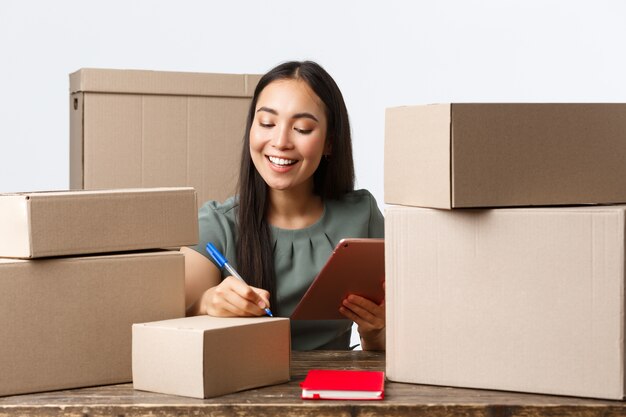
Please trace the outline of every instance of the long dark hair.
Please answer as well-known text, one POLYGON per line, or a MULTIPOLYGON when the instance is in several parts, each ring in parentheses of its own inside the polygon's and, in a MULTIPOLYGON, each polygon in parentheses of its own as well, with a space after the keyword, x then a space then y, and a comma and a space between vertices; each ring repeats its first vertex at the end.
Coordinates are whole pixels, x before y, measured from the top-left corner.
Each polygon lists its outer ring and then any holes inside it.
POLYGON ((293 61, 284 63, 274 68, 264 75, 256 86, 248 114, 243 144, 238 190, 239 205, 237 223, 238 242, 236 246, 237 266, 250 285, 265 289, 270 292, 272 309, 276 309, 276 286, 271 228, 266 219, 268 194, 267 185, 256 169, 251 159, 249 138, 259 96, 266 86, 277 80, 291 79, 304 81, 324 103, 327 121, 327 134, 326 141, 330 144, 331 156, 323 158, 314 174, 314 193, 325 199, 336 199, 354 189, 354 171, 350 128, 347 110, 343 97, 337 85, 330 75, 317 63, 309 61, 299 62, 293 61))

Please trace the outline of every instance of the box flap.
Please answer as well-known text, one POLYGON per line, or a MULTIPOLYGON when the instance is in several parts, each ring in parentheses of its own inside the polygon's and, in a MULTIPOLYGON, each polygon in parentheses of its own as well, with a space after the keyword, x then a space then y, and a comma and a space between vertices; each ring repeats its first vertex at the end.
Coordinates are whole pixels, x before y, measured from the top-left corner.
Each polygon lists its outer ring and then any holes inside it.
POLYGON ((83 140, 84 136, 84 96, 81 92, 69 95, 70 105, 69 109, 70 119, 70 153, 69 158, 70 165, 69 170, 70 178, 70 189, 80 189, 84 188, 84 175, 83 171, 84 165, 84 144, 83 140))
POLYGON ((185 395, 197 398, 204 398, 203 369, 203 354, 204 350, 203 343, 204 335, 200 332, 181 332, 173 328, 157 328, 143 324, 132 324, 132 363, 133 385, 134 389, 159 392, 165 392, 177 395, 185 395))
POLYGON ((12 266, 12 264, 29 262, 28 261, 28 260, 12 258, 0 258, 0 268, 3 266, 12 266))
POLYGON ((201 331, 201 332, 227 328, 251 325, 268 322, 290 320, 286 318, 254 317, 215 317, 206 315, 204 316, 196 316, 141 324, 148 327, 169 328, 180 330, 201 331))
POLYGON ((135 70, 84 68, 70 74, 70 93, 82 92, 111 93, 174 95, 199 96, 241 97, 251 97, 260 76, 243 74, 221 74, 135 70))
POLYGON ((385 168, 385 203, 394 204, 403 201, 414 205, 441 208, 450 208, 450 104, 435 104, 422 106, 407 106, 386 109, 384 162, 385 168))
POLYGON ((128 259, 136 259, 141 260, 153 257, 157 257, 165 259, 169 257, 180 257, 181 253, 176 250, 157 249, 155 250, 121 253, 92 254, 84 255, 56 257, 37 259, 7 258, 0 257, 0 265, 12 266, 14 264, 24 264, 35 263, 43 266, 45 262, 49 262, 53 261, 57 264, 72 263, 78 263, 82 262, 87 263, 99 262, 122 261, 128 259))
POLYGON ((14 195, 0 195, 0 236, 4 236, 0 241, 0 252, 5 256, 19 256, 24 253, 31 253, 31 243, 29 229, 29 197, 24 195, 14 195))
POLYGON ((0 194, 0 197, 11 196, 16 196, 28 199, 46 197, 44 198, 57 197, 77 197, 95 195, 108 195, 127 194, 131 193, 136 194, 148 193, 149 194, 165 192, 187 192, 193 190, 193 187, 155 187, 153 188, 127 188, 113 189, 91 190, 60 190, 34 191, 10 193, 0 194))

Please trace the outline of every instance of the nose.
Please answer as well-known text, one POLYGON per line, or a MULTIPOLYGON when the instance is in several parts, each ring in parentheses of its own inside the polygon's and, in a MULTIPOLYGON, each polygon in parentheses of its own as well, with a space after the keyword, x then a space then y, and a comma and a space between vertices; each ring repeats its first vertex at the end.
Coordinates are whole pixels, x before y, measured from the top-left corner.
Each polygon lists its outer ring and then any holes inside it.
POLYGON ((273 136, 271 145, 275 148, 280 150, 285 149, 291 149, 293 146, 290 135, 291 132, 288 126, 283 126, 278 129, 276 129, 274 137, 273 136))

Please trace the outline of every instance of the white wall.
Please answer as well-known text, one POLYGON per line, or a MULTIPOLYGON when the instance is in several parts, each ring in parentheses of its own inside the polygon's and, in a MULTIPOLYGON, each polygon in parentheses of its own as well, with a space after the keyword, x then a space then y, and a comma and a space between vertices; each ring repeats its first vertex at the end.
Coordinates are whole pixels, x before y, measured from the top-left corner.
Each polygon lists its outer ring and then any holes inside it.
POLYGON ((383 166, 384 108, 391 106, 422 103, 458 101, 557 102, 626 101, 626 2, 615 0, 573 1, 535 0, 513 1, 391 1, 317 0, 309 3, 290 0, 258 1, 188 1, 146 0, 68 1, 3 0, 0 4, 0 192, 58 189, 68 188, 68 73, 82 67, 127 68, 185 71, 241 73, 261 73, 288 59, 312 59, 318 61, 335 77, 345 96, 352 121, 358 186, 370 189, 383 206, 383 166))

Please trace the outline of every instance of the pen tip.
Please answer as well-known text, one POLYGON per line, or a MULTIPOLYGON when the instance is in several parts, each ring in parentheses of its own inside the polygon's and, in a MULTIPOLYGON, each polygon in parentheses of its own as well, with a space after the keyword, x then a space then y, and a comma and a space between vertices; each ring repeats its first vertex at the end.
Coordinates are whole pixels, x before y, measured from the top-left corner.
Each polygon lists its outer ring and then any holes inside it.
POLYGON ((273 317, 273 315, 271 311, 269 310, 271 309, 265 308, 265 311, 268 316, 273 317))

